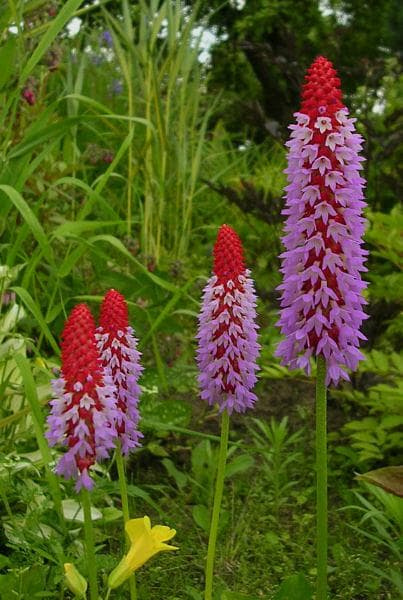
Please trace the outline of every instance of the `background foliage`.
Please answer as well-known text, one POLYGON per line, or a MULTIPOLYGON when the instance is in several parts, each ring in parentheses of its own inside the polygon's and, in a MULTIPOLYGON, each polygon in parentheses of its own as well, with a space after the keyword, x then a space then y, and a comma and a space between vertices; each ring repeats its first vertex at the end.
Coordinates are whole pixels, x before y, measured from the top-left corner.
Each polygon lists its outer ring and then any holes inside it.
MULTIPOLYGON (((366 140, 368 282, 367 360, 350 382, 330 392, 331 584, 334 599, 395 599, 403 588, 398 566, 401 555, 402 501, 355 483, 353 473, 402 462, 402 246, 401 237, 402 91, 401 48, 402 6, 399 1, 240 1, 216 2, 142 1, 60 2, 1 0, 0 5, 0 398, 0 479, 2 526, 0 533, 0 598, 69 598, 63 587, 61 565, 69 558, 85 573, 76 500, 69 484, 61 484, 67 530, 55 520, 56 499, 49 475, 55 456, 39 446, 32 419, 33 410, 43 422, 50 393, 49 381, 60 365, 58 341, 65 317, 76 302, 86 300, 95 312, 106 289, 114 286, 129 298, 131 319, 139 338, 146 372, 142 379, 143 448, 130 460, 130 492, 132 514, 161 516, 178 530, 179 555, 154 562, 139 575, 140 598, 199 598, 216 454, 217 415, 198 401, 194 360, 194 336, 200 293, 211 268, 211 251, 218 225, 228 221, 240 234, 257 284, 262 347, 259 402, 254 416, 233 419, 231 456, 229 460, 219 558, 220 599, 286 598, 292 585, 309 597, 314 565, 312 539, 314 507, 312 384, 301 372, 289 373, 275 359, 279 241, 287 127, 297 106, 304 71, 319 52, 333 61, 340 74, 346 99, 366 140), (81 25, 74 34, 70 20, 81 25)), ((106 467, 94 497, 100 571, 105 577, 122 551, 117 522, 121 517, 114 464, 106 467)))

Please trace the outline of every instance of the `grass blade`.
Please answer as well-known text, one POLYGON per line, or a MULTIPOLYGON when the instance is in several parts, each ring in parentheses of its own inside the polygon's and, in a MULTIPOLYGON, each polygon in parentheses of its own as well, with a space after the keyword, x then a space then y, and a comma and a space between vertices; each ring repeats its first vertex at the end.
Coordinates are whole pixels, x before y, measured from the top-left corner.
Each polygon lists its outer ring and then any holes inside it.
POLYGON ((53 500, 56 509, 59 514, 62 526, 65 527, 62 509, 62 502, 60 490, 57 478, 49 466, 53 461, 52 455, 46 439, 44 435, 44 420, 40 403, 38 397, 36 388, 29 362, 22 354, 16 354, 14 357, 21 375, 27 400, 30 406, 34 429, 38 445, 42 458, 44 464, 49 487, 53 500))
POLYGON ((28 60, 21 74, 20 85, 24 83, 37 64, 51 45, 59 33, 82 3, 82 0, 67 0, 62 6, 59 12, 52 22, 49 28, 41 39, 38 45, 28 60))
POLYGON ((30 228, 35 238, 39 244, 46 259, 51 263, 53 263, 53 253, 48 241, 48 239, 43 229, 34 213, 20 194, 19 192, 9 185, 2 184, 0 186, 0 190, 4 192, 12 202, 30 228))
POLYGON ((38 305, 34 301, 28 291, 21 287, 15 286, 9 289, 13 291, 18 295, 23 302, 27 309, 29 310, 36 320, 41 329, 41 331, 47 339, 51 346, 54 352, 58 355, 60 353, 58 345, 45 321, 45 320, 38 305))

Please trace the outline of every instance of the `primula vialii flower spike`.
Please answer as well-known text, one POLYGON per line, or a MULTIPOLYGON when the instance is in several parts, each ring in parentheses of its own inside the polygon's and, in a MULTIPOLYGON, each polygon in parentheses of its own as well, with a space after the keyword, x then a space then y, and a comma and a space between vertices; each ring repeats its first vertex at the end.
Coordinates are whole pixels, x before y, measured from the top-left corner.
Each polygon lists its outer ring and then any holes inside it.
POLYGON ((258 368, 256 361, 260 347, 257 342, 256 301, 253 282, 245 266, 241 241, 233 229, 227 225, 222 225, 219 231, 214 249, 214 266, 213 273, 204 290, 202 308, 199 319, 197 360, 200 372, 199 379, 201 397, 211 405, 218 403, 221 411, 227 410, 230 415, 233 411, 242 412, 253 407, 256 397, 252 390, 256 381, 256 372, 258 368))
POLYGON ((286 207, 283 211, 287 218, 283 240, 286 250, 281 256, 284 279, 279 288, 282 292, 280 326, 286 339, 279 344, 277 355, 292 368, 304 368, 309 373, 311 356, 323 355, 327 364, 327 384, 348 378, 345 367, 355 370, 363 356, 358 349, 360 340, 366 339, 359 329, 366 316, 361 307, 366 303, 361 293, 367 284, 362 281, 360 273, 367 270, 364 266, 367 251, 362 248, 365 220, 362 216, 364 179, 360 175, 362 158, 357 154, 362 147, 363 138, 355 132, 354 119, 348 117, 348 110, 342 102, 339 80, 330 62, 323 57, 318 57, 308 71, 302 95, 303 100, 300 112, 295 113, 296 124, 291 126, 291 139, 286 144, 289 149, 287 173, 289 184, 286 188, 286 207))
POLYGON ((106 293, 101 307, 100 324, 97 330, 98 349, 107 374, 111 377, 116 387, 118 414, 117 412, 116 430, 122 445, 122 454, 128 454, 131 449, 140 446, 140 439, 144 436, 138 430, 139 415, 138 402, 140 391, 138 379, 143 369, 140 363, 140 354, 137 349, 137 341, 133 334, 133 330, 129 325, 127 304, 124 296, 115 290, 111 289, 106 293))
POLYGON ((76 478, 76 490, 92 488, 93 482, 89 474, 89 468, 98 460, 106 458, 115 444, 116 432, 114 425, 116 418, 116 402, 113 381, 105 375, 96 345, 94 320, 88 307, 84 304, 79 304, 72 311, 66 323, 62 336, 62 357, 61 377, 53 382, 54 399, 50 403, 52 408, 48 421, 49 429, 46 436, 51 446, 58 444, 68 447, 68 451, 62 456, 55 471, 66 478, 76 478))

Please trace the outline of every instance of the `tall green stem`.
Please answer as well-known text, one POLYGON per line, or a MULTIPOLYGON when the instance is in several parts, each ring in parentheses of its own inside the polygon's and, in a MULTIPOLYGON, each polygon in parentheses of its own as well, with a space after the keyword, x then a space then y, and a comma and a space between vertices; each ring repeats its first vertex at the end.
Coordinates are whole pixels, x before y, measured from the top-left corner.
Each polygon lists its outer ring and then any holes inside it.
POLYGON ((326 363, 323 357, 319 356, 317 360, 316 403, 316 466, 317 488, 317 587, 316 600, 326 600, 327 598, 327 527, 327 419, 326 414, 327 410, 326 389, 326 363))
POLYGON ((90 600, 98 600, 97 570, 93 527, 92 522, 91 507, 90 496, 87 490, 83 489, 81 495, 84 517, 84 527, 86 550, 86 555, 87 569, 89 581, 90 600))
MULTIPOLYGON (((130 518, 129 509, 126 477, 125 472, 125 468, 121 448, 120 442, 118 442, 115 454, 118 473, 120 492, 122 507, 124 521, 125 525, 130 518)), ((137 595, 135 575, 133 574, 129 579, 130 600, 137 600, 137 595)))
POLYGON ((222 415, 220 445, 216 482, 212 515, 210 529, 206 566, 205 587, 205 600, 212 600, 213 581, 213 577, 215 553, 218 530, 220 511, 223 493, 228 442, 229 428, 229 417, 228 413, 225 409, 222 415))

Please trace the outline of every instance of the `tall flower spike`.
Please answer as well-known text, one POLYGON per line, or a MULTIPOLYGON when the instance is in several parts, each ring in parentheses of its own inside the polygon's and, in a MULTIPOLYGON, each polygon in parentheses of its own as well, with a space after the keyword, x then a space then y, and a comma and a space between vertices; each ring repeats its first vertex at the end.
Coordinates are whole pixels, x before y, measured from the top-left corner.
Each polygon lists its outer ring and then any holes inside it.
POLYGON ((116 432, 114 425, 116 417, 116 402, 113 381, 104 374, 96 345, 94 320, 88 307, 84 304, 79 304, 72 311, 66 323, 62 336, 62 365, 60 378, 52 381, 54 398, 51 402, 51 413, 48 418, 49 429, 46 436, 51 446, 58 444, 68 447, 68 451, 61 457, 55 471, 66 478, 75 478, 77 492, 83 487, 90 489, 94 486, 88 470, 97 461, 108 457, 110 450, 115 446, 116 432))
POLYGON ((144 436, 138 430, 139 415, 138 402, 140 391, 138 379, 143 369, 140 364, 140 354, 137 349, 137 341, 133 334, 133 330, 129 325, 127 304, 124 296, 115 290, 111 289, 106 293, 101 307, 100 324, 97 330, 98 349, 106 371, 111 377, 116 387, 118 412, 116 425, 117 433, 122 445, 122 454, 128 454, 132 448, 140 446, 140 439, 144 436))
POLYGON ((256 361, 260 347, 257 342, 256 301, 253 282, 250 276, 250 271, 245 269, 243 253, 241 242, 234 230, 227 225, 222 225, 219 230, 214 250, 214 266, 213 273, 204 290, 202 308, 199 319, 197 360, 200 372, 199 379, 201 397, 211 405, 217 402, 221 411, 227 410, 230 415, 233 411, 242 412, 253 407, 256 397, 252 390, 257 379, 255 373, 258 368, 256 361))
POLYGON ((349 118, 347 109, 342 102, 340 82, 331 63, 323 57, 318 57, 308 71, 303 89, 301 111, 294 114, 297 123, 291 126, 291 138, 286 144, 289 148, 287 173, 289 184, 286 188, 286 208, 282 211, 287 217, 283 242, 286 250, 281 256, 282 262, 283 282, 279 287, 282 293, 279 325, 286 339, 279 344, 276 354, 282 358, 282 363, 294 368, 303 368, 310 373, 310 357, 323 355, 327 364, 327 384, 348 378, 345 367, 355 370, 363 356, 358 349, 360 340, 366 339, 359 329, 366 316, 361 307, 366 303, 361 294, 367 283, 362 282, 360 272, 368 270, 364 267, 367 251, 361 247, 365 221, 362 217, 364 180, 360 175, 362 158, 357 154, 362 147, 363 138, 355 132, 354 118, 349 118))

